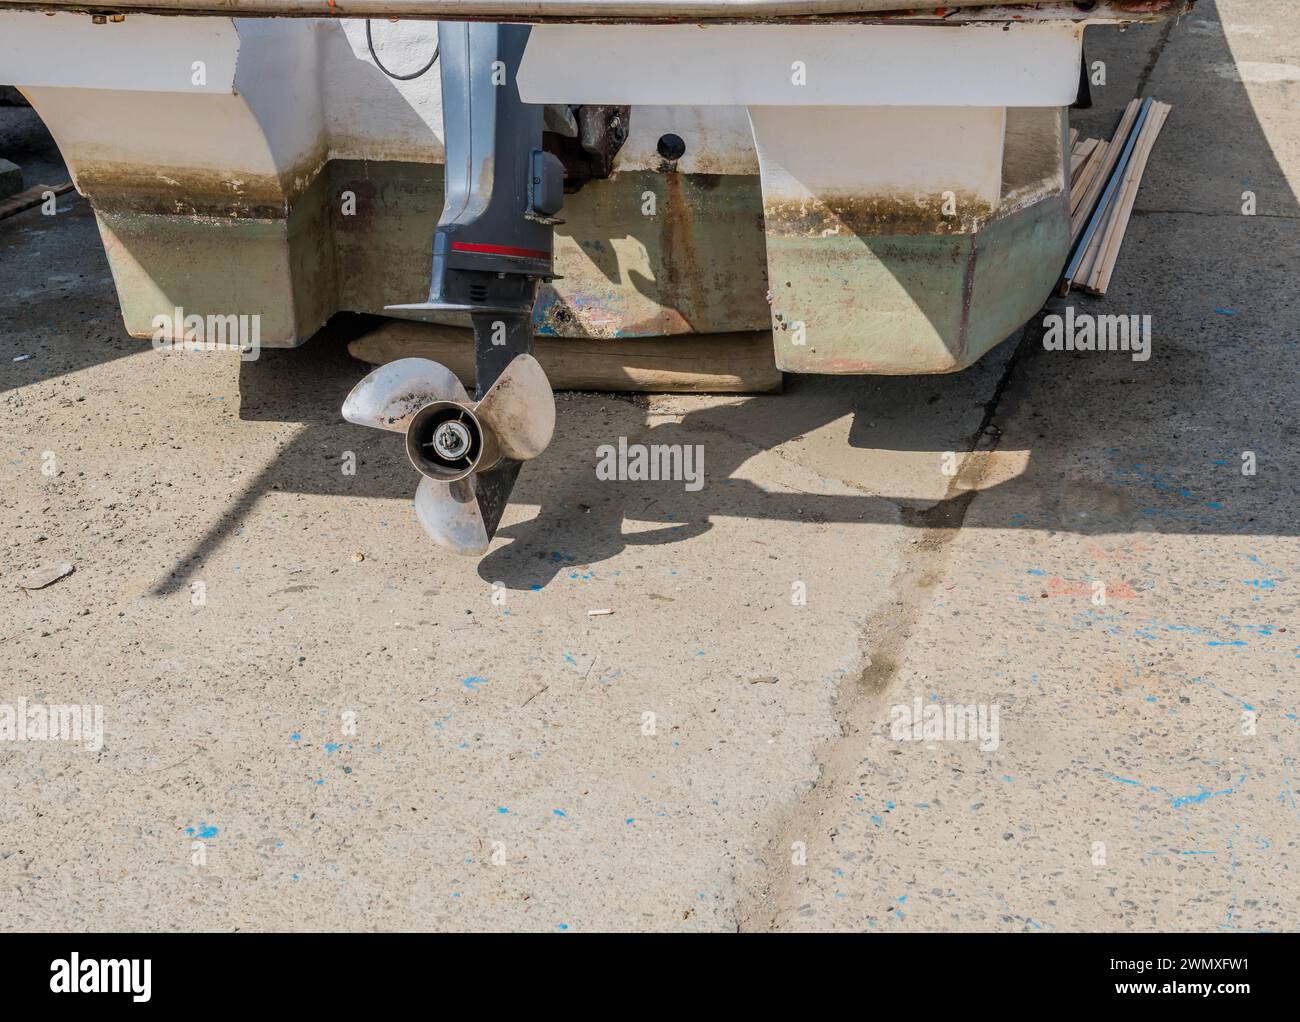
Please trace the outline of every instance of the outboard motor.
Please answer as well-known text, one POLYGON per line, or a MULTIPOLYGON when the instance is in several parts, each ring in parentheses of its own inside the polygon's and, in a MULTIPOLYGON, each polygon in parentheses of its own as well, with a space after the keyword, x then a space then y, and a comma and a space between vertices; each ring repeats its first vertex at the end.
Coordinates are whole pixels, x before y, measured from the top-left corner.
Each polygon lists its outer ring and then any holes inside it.
POLYGON ((425 303, 388 307, 407 312, 469 313, 473 322, 477 400, 471 401, 456 375, 436 361, 404 358, 375 369, 354 388, 342 407, 347 421, 405 434, 408 458, 422 476, 415 500, 418 519, 435 541, 465 555, 482 555, 495 532, 522 464, 540 454, 550 442, 555 422, 554 396, 542 368, 533 356, 533 315, 538 282, 553 279, 553 226, 563 201, 564 169, 558 158, 542 150, 543 107, 520 102, 516 76, 530 32, 528 26, 443 21, 439 26, 446 176, 445 205, 433 241, 431 290, 425 303))

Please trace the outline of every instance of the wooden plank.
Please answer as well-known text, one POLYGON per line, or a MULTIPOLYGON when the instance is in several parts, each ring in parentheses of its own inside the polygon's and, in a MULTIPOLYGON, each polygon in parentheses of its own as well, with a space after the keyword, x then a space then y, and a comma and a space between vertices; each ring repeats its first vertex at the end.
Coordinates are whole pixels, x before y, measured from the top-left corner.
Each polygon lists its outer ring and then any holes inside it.
POLYGON ((1099 140, 1090 138, 1079 143, 1072 149, 1071 164, 1071 181, 1074 181, 1080 167, 1087 162, 1095 150, 1099 140))
POLYGON ((1098 142, 1097 146, 1093 149, 1088 160, 1081 168, 1077 180, 1072 184, 1071 193, 1071 213, 1072 217, 1082 204, 1084 197, 1104 160, 1105 154, 1110 144, 1104 140, 1098 142))
POLYGON ((1136 141, 1122 180, 1109 206, 1102 216, 1100 224, 1088 245, 1088 250, 1074 275, 1074 284, 1089 292, 1089 285, 1104 260, 1106 245, 1113 236, 1113 227, 1118 210, 1132 173, 1154 124, 1160 114, 1160 104, 1153 103, 1140 135, 1136 141))
POLYGON ((1094 267, 1100 251, 1109 218, 1114 208, 1113 201, 1111 207, 1103 214, 1103 218, 1092 238, 1070 282, 1072 286, 1081 286, 1091 273, 1094 267))
POLYGON ((43 184, 34 186, 5 199, 0 201, 0 220, 4 219, 41 204, 44 200, 45 193, 51 191, 57 196, 72 190, 73 186, 71 181, 52 186, 43 184))
POLYGON ((1161 116, 1160 108, 1165 105, 1153 102, 1138 137, 1134 143, 1133 151, 1125 168, 1124 175, 1106 210, 1101 214, 1102 218, 1072 279, 1072 283, 1086 290, 1102 262, 1104 249, 1126 185, 1135 166, 1149 139, 1152 144, 1155 139, 1151 132, 1161 116))
MULTIPOLYGON (((1068 294, 1072 283, 1080 277, 1080 268, 1089 254, 1099 232, 1104 233, 1104 225, 1110 214, 1117 194, 1143 128, 1155 103, 1150 97, 1137 101, 1140 105, 1135 123, 1123 138, 1120 154, 1116 162, 1116 167, 1105 181, 1099 198, 1088 215, 1080 233, 1079 240, 1074 243, 1070 257, 1062 274, 1058 294, 1063 297, 1068 294)), ((1080 213, 1086 212, 1087 200, 1080 207, 1080 213)), ((1120 144, 1114 141, 1108 155, 1120 144)))
POLYGON ((1077 208, 1103 159, 1108 143, 1100 140, 1097 145, 1091 148, 1088 155, 1080 165, 1076 174, 1072 175, 1071 194, 1071 213, 1077 208))
POLYGON ((1161 103, 1159 117, 1144 154, 1130 190, 1116 217, 1117 231, 1113 251, 1108 255, 1104 276, 1098 279, 1102 294, 1107 287, 1118 259, 1119 249, 1123 242, 1145 171, 1157 140, 1172 110, 1172 105, 1161 103))
POLYGON ((1132 129, 1141 107, 1141 100, 1134 100, 1129 103, 1112 138, 1106 142, 1106 148, 1100 155, 1100 161, 1090 179, 1071 218, 1071 243, 1075 245, 1082 234, 1122 152, 1124 143, 1132 129))
POLYGON ((1155 103, 1136 148, 1115 203, 1115 209, 1108 221, 1104 239, 1088 275, 1079 275, 1080 287, 1091 294, 1104 295, 1109 285, 1130 218, 1143 175, 1158 136, 1172 108, 1169 104, 1155 103))
MULTIPOLYGON (((555 390, 614 391, 674 393, 780 393, 784 377, 775 365, 771 334, 767 331, 742 332, 625 339, 535 337, 535 353, 555 390)), ((350 355, 375 366, 404 357, 425 357, 446 365, 472 390, 474 379, 472 331, 467 328, 394 320, 349 344, 350 355)))
POLYGON ((1097 229, 1090 240, 1088 245, 1071 281, 1071 285, 1079 285, 1082 281, 1086 280, 1092 269, 1101 247, 1107 223, 1114 209, 1114 199, 1111 205, 1101 214, 1102 218, 1097 229))
POLYGON ((1106 151, 1098 172, 1092 180, 1071 222, 1071 242, 1073 247, 1082 235, 1123 151, 1127 139, 1137 118, 1142 105, 1142 99, 1135 99, 1128 104, 1106 151))
POLYGON ((1080 134, 1079 130, 1075 128, 1071 128, 1069 131, 1069 140, 1068 144, 1070 149, 1073 150, 1080 134))

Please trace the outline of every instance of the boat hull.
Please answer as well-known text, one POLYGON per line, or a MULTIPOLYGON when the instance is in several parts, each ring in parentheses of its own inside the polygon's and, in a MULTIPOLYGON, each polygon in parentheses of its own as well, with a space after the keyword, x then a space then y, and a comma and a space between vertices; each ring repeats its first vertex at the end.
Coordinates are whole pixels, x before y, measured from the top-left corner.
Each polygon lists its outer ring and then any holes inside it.
MULTIPOLYGON (((567 197, 554 251, 558 280, 544 290, 537 312, 538 332, 559 336, 616 338, 771 329, 779 367, 812 373, 927 373, 960 370, 1013 331, 1040 307, 1068 246, 1063 103, 1077 79, 1077 23, 1012 28, 847 26, 829 36, 815 27, 720 26, 692 31, 716 34, 733 62, 755 47, 738 29, 790 44, 776 53, 818 53, 809 89, 786 77, 722 75, 726 87, 653 78, 644 62, 672 49, 681 26, 639 26, 640 55, 621 79, 607 68, 572 78, 573 100, 610 102, 632 101, 630 133, 611 175, 567 197), (1008 34, 1041 56, 1049 42, 1058 55, 1033 74, 986 75, 978 89, 955 90, 941 75, 844 86, 869 47, 889 47, 899 32, 953 33, 963 60, 979 62, 979 41, 1005 49, 1008 34), (685 154, 670 160, 661 155, 659 140, 671 133, 685 141, 685 154)), ((362 21, 129 16, 121 24, 94 25, 82 15, 0 12, 0 62, 45 120, 98 219, 129 334, 159 340, 159 322, 173 314, 258 316, 262 346, 294 346, 308 339, 338 310, 382 314, 391 305, 421 301, 429 286, 430 242, 442 205, 442 131, 438 75, 402 82, 387 78, 369 58, 362 21), (71 59, 43 59, 57 49, 71 59)), ((542 60, 521 71, 521 88, 537 102, 561 102, 565 92, 547 66, 576 66, 583 35, 616 26, 543 26, 534 30, 542 60)), ((431 22, 381 23, 374 30, 385 65, 403 71, 427 61, 437 29, 431 22)))

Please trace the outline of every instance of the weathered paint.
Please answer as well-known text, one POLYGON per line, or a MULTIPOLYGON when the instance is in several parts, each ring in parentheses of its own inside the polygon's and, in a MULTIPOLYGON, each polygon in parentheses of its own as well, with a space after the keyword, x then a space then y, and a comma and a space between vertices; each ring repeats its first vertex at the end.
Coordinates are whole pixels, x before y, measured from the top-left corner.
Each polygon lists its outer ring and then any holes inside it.
MULTIPOLYGON (((387 306, 417 300, 427 293, 431 264, 430 241, 443 205, 440 166, 343 160, 328 162, 288 215, 249 217, 234 198, 223 208, 214 196, 203 208, 225 213, 196 213, 193 201, 174 213, 167 193, 148 207, 138 200, 145 193, 131 189, 120 212, 112 199, 93 196, 129 334, 151 337, 153 318, 181 305, 189 314, 260 314, 263 346, 292 346, 310 337, 335 310, 382 314, 387 306), (356 214, 344 215, 338 198, 347 192, 355 197, 356 214)), ((536 321, 540 333, 568 337, 647 336, 763 329, 768 322, 760 188, 758 177, 645 172, 622 173, 568 198, 555 246, 558 280, 544 288, 536 321), (648 195, 654 197, 656 214, 642 215, 648 195)), ((437 321, 463 325, 468 319, 448 315, 437 321)))
POLYGON ((1003 107, 835 107, 815 112, 799 106, 751 107, 749 112, 759 157, 768 234, 811 238, 871 234, 955 233, 972 230, 996 208, 1001 197, 1006 113, 1003 107))
MULTIPOLYGON (((564 337, 644 336, 774 329, 782 365, 810 372, 934 372, 960 368, 1019 325, 1057 257, 1061 162, 1058 110, 1004 112, 999 108, 881 110, 864 117, 893 141, 835 126, 864 116, 859 108, 769 108, 639 106, 613 176, 568 197, 556 239, 557 282, 542 291, 538 331, 564 337), (673 164, 656 154, 660 134, 681 134, 687 152, 673 164), (800 155, 802 131, 831 144, 821 160, 800 155), (811 329, 808 345, 790 346, 790 323, 803 317, 811 329), (919 116, 944 125, 943 132, 910 131, 919 116), (957 216, 945 216, 940 199, 945 188, 956 196, 957 216), (1043 142, 1042 116, 1056 119, 1054 146, 1043 142), (783 140, 763 128, 778 123, 791 135, 783 140)), ((75 65, 21 64, 37 83, 24 89, 56 136, 79 186, 96 210, 130 334, 151 337, 154 318, 180 309, 197 316, 258 315, 263 346, 301 344, 338 310, 377 313, 428 294, 431 237, 442 206, 441 119, 436 75, 412 83, 392 82, 372 65, 357 22, 203 21, 134 16, 96 36, 76 17, 0 13, 0 27, 97 53, 113 89, 85 78, 75 65), (205 88, 190 88, 187 63, 149 62, 159 49, 204 55, 211 69, 205 88), (175 48, 188 23, 195 31, 195 49, 175 48)), ((393 43, 401 67, 427 57, 432 25, 384 25, 381 45, 393 43)))
POLYGON ((685 174, 670 170, 618 173, 610 181, 594 182, 566 200, 564 225, 557 228, 555 250, 556 270, 561 276, 542 295, 540 330, 560 336, 641 336, 761 329, 767 324, 761 199, 758 176, 685 174))
POLYGON ((777 367, 794 372, 899 374, 948 372, 964 368, 1019 327, 1049 294, 1069 245, 1064 168, 1066 123, 1063 111, 1017 110, 1008 112, 1007 153, 1002 182, 1006 205, 989 216, 978 215, 967 230, 950 230, 918 218, 939 204, 930 196, 905 225, 891 224, 889 232, 840 230, 824 236, 769 230, 767 246, 777 367), (1055 152, 1055 160, 1044 160, 1044 146, 1055 152))
MULTIPOLYGON (((934 202, 918 207, 867 199, 854 211, 839 210, 833 229, 808 230, 807 218, 766 236, 759 176, 683 174, 670 170, 622 173, 569 197, 556 240, 557 281, 544 289, 538 312, 538 332, 567 337, 644 336, 774 328, 779 364, 790 371, 892 372, 947 371, 964 366, 1019 325, 1023 294, 1044 295, 1053 281, 1026 283, 1061 261, 1053 249, 1066 240, 1063 230, 1043 238, 1045 212, 1032 202, 1033 226, 1011 213, 971 234, 943 220, 934 202), (986 259, 1007 267, 1006 290, 981 286, 972 292, 963 342, 962 307, 966 258, 980 238, 974 281, 984 285, 986 259), (808 345, 789 346, 789 324, 802 317, 808 324, 808 345), (768 277, 767 264, 798 268, 800 276, 768 277), (824 326, 834 334, 840 355, 829 359, 824 326), (990 341, 985 323, 1006 322, 1015 320, 990 341), (654 197, 656 215, 641 215, 647 194, 654 197), (867 221, 888 227, 888 233, 861 230, 867 221), (764 295, 773 292, 772 320, 764 295), (816 266, 820 280, 805 276, 816 266)), ((264 345, 299 344, 336 310, 381 313, 386 306, 410 301, 426 292, 430 267, 429 240, 441 209, 440 168, 418 164, 331 160, 288 217, 253 219, 137 210, 98 213, 130 334, 147 338, 153 317, 181 304, 189 313, 261 313, 264 345), (357 215, 343 216, 336 199, 346 191, 356 196, 357 215)))

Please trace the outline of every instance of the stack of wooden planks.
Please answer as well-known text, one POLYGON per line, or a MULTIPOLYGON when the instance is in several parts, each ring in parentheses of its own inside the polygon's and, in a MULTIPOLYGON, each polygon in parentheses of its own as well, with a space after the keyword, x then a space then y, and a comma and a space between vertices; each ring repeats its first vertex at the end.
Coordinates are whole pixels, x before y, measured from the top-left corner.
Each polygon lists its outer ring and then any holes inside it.
POLYGON ((1104 295, 1109 286, 1140 183, 1157 138, 1172 106, 1150 99, 1132 101, 1126 109, 1111 140, 1079 139, 1076 131, 1071 133, 1071 257, 1063 276, 1060 292, 1063 296, 1074 286, 1094 295, 1104 295))

